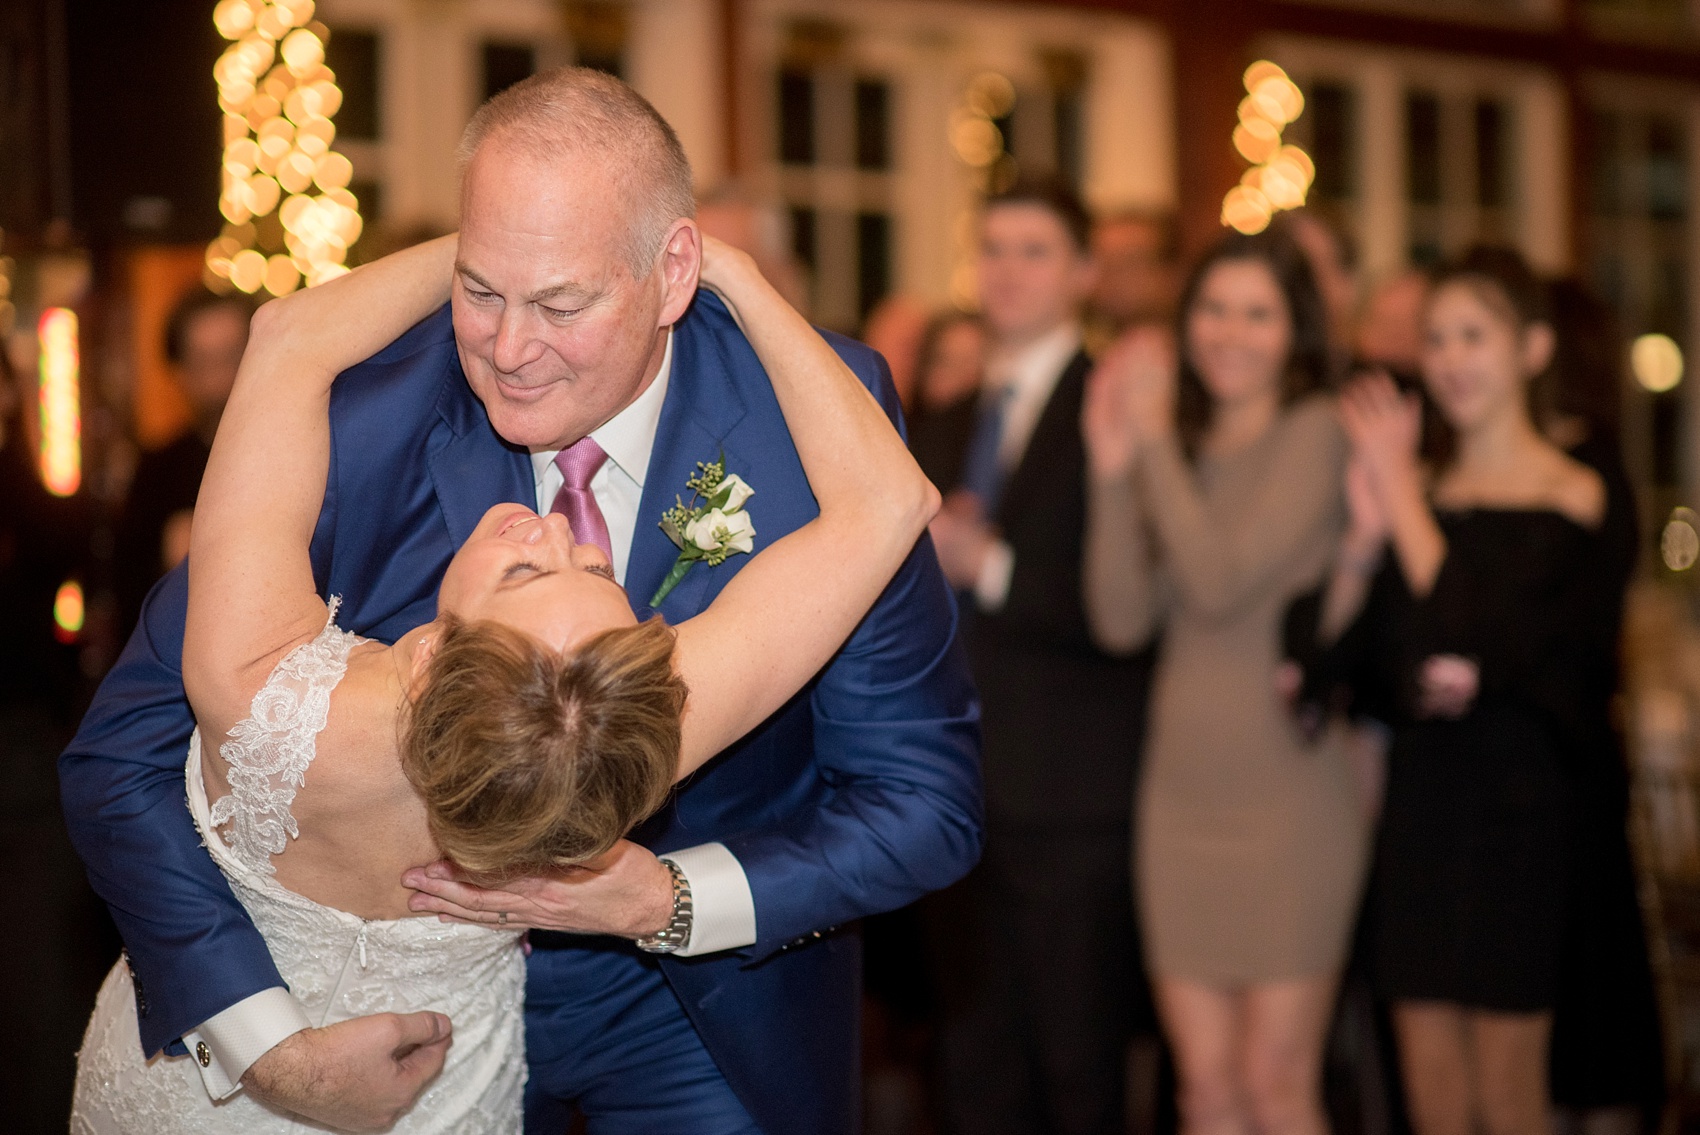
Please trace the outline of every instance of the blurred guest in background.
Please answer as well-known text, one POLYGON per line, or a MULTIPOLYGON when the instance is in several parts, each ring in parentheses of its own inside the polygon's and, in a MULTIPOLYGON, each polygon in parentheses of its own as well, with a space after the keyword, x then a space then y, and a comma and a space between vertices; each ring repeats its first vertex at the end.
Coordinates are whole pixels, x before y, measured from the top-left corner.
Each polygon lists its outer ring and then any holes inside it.
POLYGON ((18 381, 0 344, 0 769, 0 857, 23 869, 10 872, 10 899, 30 916, 0 938, 0 1004, 6 1005, 8 1025, 0 1042, 0 1093, 8 1131, 39 1135, 65 1132, 78 1042, 104 967, 118 948, 115 935, 68 842, 60 816, 55 760, 71 736, 82 703, 77 641, 55 624, 55 597, 62 583, 87 580, 90 517, 85 494, 62 498, 49 494, 36 473, 33 422, 37 419, 34 391, 18 381))
POLYGON ((973 429, 985 369, 986 331, 978 315, 949 310, 933 317, 926 326, 912 367, 917 379, 915 403, 909 419, 909 442, 919 464, 934 484, 947 487, 955 484, 973 429))
POLYGON ((1601 591, 1616 602, 1591 658, 1585 734, 1576 739, 1571 886, 1552 1038, 1551 1074, 1555 1103, 1587 1116, 1590 1133, 1625 1132, 1656 1125, 1664 1094, 1662 1038, 1643 919, 1627 832, 1630 785, 1623 736, 1611 710, 1621 679, 1619 647, 1623 618, 1623 598, 1641 552, 1636 504, 1617 440, 1621 406, 1624 342, 1612 309, 1574 278, 1550 284, 1552 318, 1557 337, 1553 363, 1536 408, 1546 437, 1602 477, 1607 497, 1601 531, 1606 578, 1601 591))
POLYGON ((917 362, 932 315, 931 309, 923 302, 910 296, 895 293, 881 300, 870 312, 862 327, 861 340, 881 353, 886 360, 906 415, 912 415, 916 407, 917 362))
POLYGON ((1330 381, 1337 382, 1344 377, 1352 361, 1358 305, 1357 253, 1355 243, 1337 226, 1312 209, 1301 209, 1278 214, 1275 226, 1286 230, 1307 258, 1327 315, 1330 350, 1330 381))
POLYGON ((696 219, 703 232, 751 255, 764 275, 795 309, 807 315, 810 309, 807 271, 794 254, 788 217, 778 206, 751 193, 738 181, 729 179, 698 199, 696 219))
POLYGON ((1119 343, 1095 377, 1084 418, 1092 478, 1086 569, 1088 608, 1098 640, 1115 651, 1135 648, 1161 626, 1164 640, 1153 693, 1150 753, 1139 788, 1134 859, 1145 941, 1161 1019, 1177 1063, 1183 1131, 1318 1135, 1327 1129, 1320 1088, 1323 1045, 1359 896, 1367 850, 1367 827, 1344 756, 1330 736, 1311 742, 1294 727, 1277 687, 1280 621, 1290 599, 1316 586, 1333 560, 1344 520, 1341 480, 1346 448, 1326 388, 1329 347, 1325 312, 1303 253, 1282 228, 1251 236, 1230 235, 1193 270, 1180 302, 1179 359, 1167 334, 1148 328, 1119 343))
POLYGON ((1085 519, 1085 457, 1079 424, 1089 360, 1081 349, 1080 310, 1093 281, 1086 214, 1072 191, 1049 182, 1020 182, 988 200, 979 224, 978 274, 988 341, 987 380, 962 471, 932 532, 945 573, 962 594, 965 639, 982 698, 987 821, 983 862, 963 884, 940 897, 927 911, 943 1008, 941 1078, 947 1128, 964 1134, 1121 1132, 1124 1128, 1126 1047, 1140 1008, 1139 963, 1128 868, 1129 796, 1143 729, 1147 656, 1117 661, 1095 647, 1083 611, 1080 580, 1085 519))
POLYGON ((1091 249, 1098 273, 1087 307, 1092 330, 1102 335, 1106 342, 1136 325, 1165 322, 1171 319, 1177 243, 1173 218, 1150 211, 1125 210, 1102 217, 1092 226, 1091 249))
POLYGON ((1415 386, 1419 381, 1422 336, 1421 321, 1428 288, 1428 276, 1420 270, 1410 269, 1392 275, 1372 289, 1353 332, 1354 362, 1360 368, 1378 368, 1386 371, 1403 386, 1415 386))
POLYGON ((195 416, 191 428, 164 448, 142 453, 116 531, 115 561, 121 638, 126 638, 136 622, 144 597, 155 582, 187 555, 190 520, 217 425, 231 391, 246 343, 254 302, 241 292, 219 295, 198 286, 180 300, 167 323, 165 351, 195 416))
POLYGON ((1580 745, 1597 715, 1595 666, 1621 603, 1621 577, 1605 570, 1608 551, 1599 533, 1608 503, 1603 480, 1541 436, 1529 406, 1530 385, 1550 364, 1555 342, 1544 290, 1515 252, 1479 248, 1437 273, 1426 309, 1422 370, 1425 386, 1452 433, 1446 461, 1427 476, 1419 458, 1419 402, 1382 375, 1356 381, 1341 403, 1354 457, 1347 481, 1352 523, 1329 589, 1327 624, 1364 604, 1334 658, 1390 698, 1377 714, 1394 725, 1387 796, 1378 841, 1372 891, 1373 965, 1379 992, 1392 1001, 1409 1115, 1418 1135, 1545 1135, 1549 1130, 1549 1041, 1563 952, 1580 745))

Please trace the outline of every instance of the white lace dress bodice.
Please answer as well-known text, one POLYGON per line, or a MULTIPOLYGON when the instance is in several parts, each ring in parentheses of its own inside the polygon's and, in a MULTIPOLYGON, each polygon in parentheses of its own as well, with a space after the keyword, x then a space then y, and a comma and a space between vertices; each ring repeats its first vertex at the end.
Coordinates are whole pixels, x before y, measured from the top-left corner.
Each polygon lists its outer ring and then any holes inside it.
MULTIPOLYGON (((315 1027, 375 1012, 439 1011, 453 1021, 454 1037, 444 1068, 411 1110, 390 1129, 398 1135, 518 1133, 526 1068, 523 1039, 524 964, 516 934, 425 918, 372 921, 312 901, 279 885, 271 861, 299 831, 290 807, 307 774, 350 652, 364 640, 337 629, 332 620, 317 638, 291 652, 273 672, 221 749, 232 792, 209 806, 202 775, 200 731, 191 740, 186 769, 189 804, 208 850, 266 941, 279 971, 315 1027)), ((243 1091, 216 1103, 209 1096, 191 1056, 143 1058, 137 1026, 134 992, 127 965, 121 959, 104 983, 81 1050, 71 1128, 74 1135, 317 1132, 327 1129, 273 1109, 243 1091)))

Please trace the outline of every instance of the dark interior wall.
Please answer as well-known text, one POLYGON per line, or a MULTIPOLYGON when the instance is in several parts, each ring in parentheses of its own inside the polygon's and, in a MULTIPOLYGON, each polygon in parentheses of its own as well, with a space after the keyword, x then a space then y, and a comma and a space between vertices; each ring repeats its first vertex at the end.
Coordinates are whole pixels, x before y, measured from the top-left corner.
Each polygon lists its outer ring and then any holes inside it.
POLYGON ((64 5, 67 49, 69 142, 74 226, 95 244, 121 240, 211 240, 219 229, 220 116, 211 68, 225 45, 211 21, 212 0, 155 0, 135 6, 108 0, 44 0, 64 5))
POLYGON ((0 228, 15 233, 35 232, 44 226, 50 214, 46 130, 45 82, 47 37, 43 9, 39 4, 20 2, 0 4, 0 228))

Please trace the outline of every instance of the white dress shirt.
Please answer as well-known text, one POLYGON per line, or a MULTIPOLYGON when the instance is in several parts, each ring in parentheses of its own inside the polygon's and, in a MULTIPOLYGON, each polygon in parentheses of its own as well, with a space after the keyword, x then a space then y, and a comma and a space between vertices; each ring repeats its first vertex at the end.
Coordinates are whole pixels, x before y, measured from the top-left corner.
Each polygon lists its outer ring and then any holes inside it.
MULTIPOLYGON (((1017 350, 994 354, 988 362, 984 397, 1006 400, 998 452, 999 467, 1007 477, 1019 465, 1064 370, 1081 348, 1082 334, 1078 324, 1070 320, 1017 350)), ((975 581, 974 592, 977 606, 988 612, 1000 611, 1007 599, 1015 562, 1014 550, 1001 539, 991 547, 975 581)))
MULTIPOLYGON (((660 369, 650 386, 619 414, 590 434, 609 457, 591 480, 590 487, 608 529, 616 578, 624 586, 650 459, 671 373, 673 342, 670 333, 660 369)), ((183 1038, 211 1098, 221 1099, 239 1090, 241 1077, 260 1056, 295 1032, 314 1026, 298 1002, 284 987, 273 987, 255 994, 215 1015, 183 1038)), ((667 853, 663 858, 679 867, 691 891, 694 927, 679 956, 695 956, 751 945, 757 940, 754 899, 744 870, 723 843, 715 842, 667 853)), ((565 479, 554 462, 558 449, 531 454, 537 510, 547 513, 565 479)))

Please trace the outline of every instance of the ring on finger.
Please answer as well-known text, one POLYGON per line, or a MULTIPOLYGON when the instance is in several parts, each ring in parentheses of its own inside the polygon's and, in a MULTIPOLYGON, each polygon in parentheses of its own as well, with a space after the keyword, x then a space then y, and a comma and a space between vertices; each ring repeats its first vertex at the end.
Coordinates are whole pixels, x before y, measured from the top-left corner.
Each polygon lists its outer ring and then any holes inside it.
POLYGON ((509 920, 508 912, 503 911, 498 914, 498 923, 505 926, 509 920))

